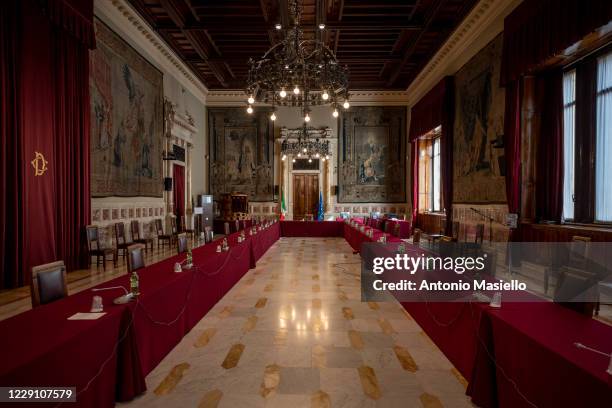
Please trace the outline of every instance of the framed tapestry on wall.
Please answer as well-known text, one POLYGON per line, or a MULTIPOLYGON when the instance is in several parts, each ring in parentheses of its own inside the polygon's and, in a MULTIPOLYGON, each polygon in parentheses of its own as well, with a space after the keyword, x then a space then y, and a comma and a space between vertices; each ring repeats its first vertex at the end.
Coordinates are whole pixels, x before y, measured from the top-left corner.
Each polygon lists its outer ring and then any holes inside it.
POLYGON ((405 107, 361 107, 352 107, 340 115, 339 122, 338 166, 338 203, 362 203, 366 202, 387 203, 406 203, 406 142, 407 128, 405 107))
POLYGON ((274 124, 269 118, 271 110, 259 108, 251 115, 247 114, 244 108, 229 108, 209 108, 208 113, 208 118, 210 141, 210 184, 211 192, 216 198, 225 193, 238 192, 249 195, 249 202, 274 201, 274 172, 273 167, 274 145, 274 124))
POLYGON ((91 134, 91 197, 120 196, 124 197, 137 196, 162 197, 163 106, 163 74, 101 21, 96 18, 95 25, 97 48, 90 52, 91 134))
POLYGON ((480 51, 455 74, 456 91, 453 154, 454 169, 453 174, 453 203, 506 203, 503 137, 504 127, 505 90, 499 86, 502 48, 503 43, 501 34, 480 51))

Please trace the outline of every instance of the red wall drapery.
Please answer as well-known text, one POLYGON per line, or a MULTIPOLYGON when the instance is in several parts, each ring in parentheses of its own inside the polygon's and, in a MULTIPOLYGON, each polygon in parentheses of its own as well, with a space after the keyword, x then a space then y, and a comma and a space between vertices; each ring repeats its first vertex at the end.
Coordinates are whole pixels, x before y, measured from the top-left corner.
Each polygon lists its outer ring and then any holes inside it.
POLYGON ((412 149, 411 162, 413 176, 411 180, 411 184, 413 207, 413 225, 416 225, 416 218, 418 214, 418 138, 437 127, 441 125, 441 156, 442 192, 446 217, 446 234, 450 234, 452 227, 453 166, 453 135, 455 106, 454 95, 454 78, 449 76, 443 79, 435 86, 412 107, 409 138, 411 142, 412 149))
POLYGON ((2 128, 2 151, 3 171, 0 181, 6 188, 2 190, 2 259, 2 287, 13 287, 30 284, 31 266, 62 259, 70 269, 86 266, 86 255, 80 235, 90 219, 89 164, 89 125, 88 46, 92 44, 93 30, 85 37, 85 27, 93 22, 93 2, 52 0, 44 1, 28 0, 22 1, 10 0, 0 4, 2 11, 2 82, 3 116, 11 119, 2 128))
POLYGON ((520 142, 521 134, 520 130, 521 126, 521 88, 520 81, 514 81, 506 85, 505 101, 504 128, 505 137, 504 144, 506 163, 506 191, 509 213, 514 213, 518 214, 520 209, 520 183, 521 177, 520 142))
POLYGON ((538 77, 538 92, 542 97, 541 104, 542 108, 540 138, 539 144, 542 148, 538 149, 537 165, 536 214, 539 219, 560 222, 562 217, 564 161, 563 118, 563 72, 559 70, 554 70, 538 77))
POLYGON ((527 72, 551 57, 577 42, 590 32, 608 23, 612 18, 612 0, 526 0, 517 7, 504 21, 504 41, 502 58, 501 77, 502 84, 507 84, 518 79, 527 72))
POLYGON ((177 218, 177 225, 180 232, 185 226, 181 224, 181 217, 185 215, 185 174, 184 167, 180 165, 174 164, 173 167, 173 191, 174 213, 177 218))

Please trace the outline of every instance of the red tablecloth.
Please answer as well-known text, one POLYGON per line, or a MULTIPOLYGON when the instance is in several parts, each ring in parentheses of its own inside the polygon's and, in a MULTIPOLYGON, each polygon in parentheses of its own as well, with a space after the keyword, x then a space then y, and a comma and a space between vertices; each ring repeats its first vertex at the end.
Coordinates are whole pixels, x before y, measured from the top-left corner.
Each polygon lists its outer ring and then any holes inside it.
POLYGON ((410 221, 402 220, 386 220, 387 232, 395 235, 395 231, 396 225, 399 225, 399 238, 405 239, 411 237, 411 225, 410 221))
MULTIPOLYGON (((251 237, 247 234, 245 242, 237 243, 238 232, 227 237, 230 251, 216 253, 217 241, 193 250, 194 268, 178 273, 173 272, 174 263, 185 259, 184 255, 176 256, 139 270, 141 294, 136 302, 125 305, 115 305, 111 302, 121 291, 95 292, 87 290, 48 305, 43 306, 0 322, 0 386, 76 386, 79 393, 76 406, 93 407, 112 407, 115 400, 128 400, 147 390, 143 379, 181 339, 248 270, 279 237, 281 228, 277 223, 251 237), (69 321, 65 319, 77 312, 88 312, 94 293, 103 297, 106 315, 94 321, 69 321), (85 384, 93 378, 105 361, 104 369, 84 392, 85 384)), ((124 275, 97 287, 120 286, 129 287, 128 275, 124 275)))
POLYGON ((612 407, 612 376, 606 373, 609 361, 607 357, 576 347, 573 343, 578 342, 606 353, 612 353, 612 327, 556 304, 548 302, 536 303, 507 303, 500 309, 491 309, 486 306, 478 330, 477 352, 468 392, 475 404, 482 407, 531 407, 527 400, 539 407, 612 407))
POLYGON ((251 246, 251 255, 254 262, 257 262, 274 243, 280 238, 281 232, 281 227, 278 221, 262 231, 256 232, 258 233, 250 238, 252 243, 251 246))
POLYGON ((344 221, 281 221, 281 235, 285 237, 343 237, 343 229, 344 221))
POLYGON ((402 240, 398 238, 393 236, 376 229, 374 229, 373 237, 371 238, 364 233, 363 233, 358 229, 352 226, 348 223, 344 223, 344 236, 347 241, 354 251, 360 252, 362 243, 367 242, 377 242, 380 237, 384 235, 387 237, 387 242, 398 242, 402 240))

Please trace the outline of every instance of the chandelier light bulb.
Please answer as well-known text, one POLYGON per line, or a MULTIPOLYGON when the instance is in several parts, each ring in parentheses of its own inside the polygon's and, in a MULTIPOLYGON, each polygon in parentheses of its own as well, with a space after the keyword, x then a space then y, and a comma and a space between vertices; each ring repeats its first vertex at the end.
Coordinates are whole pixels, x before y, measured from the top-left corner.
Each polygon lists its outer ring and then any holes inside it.
POLYGON ((300 93, 300 90, 298 86, 296 85, 294 89, 293 88, 293 92, 296 96, 297 95, 300 93))
POLYGON ((292 163, 295 163, 296 161, 295 157, 293 160, 292 158, 292 163))
POLYGON ((319 29, 321 30, 325 29, 325 25, 324 23, 320 23, 319 25, 319 29))
POLYGON ((279 94, 281 98, 285 98, 287 94, 284 88, 282 88, 279 94))
POLYGON ((320 156, 319 152, 318 154, 317 152, 315 155, 315 158, 319 158, 320 156))
POLYGON ((324 163, 326 159, 324 158, 321 159, 324 163))
POLYGON ((252 114, 253 113, 253 109, 251 105, 250 104, 247 108, 247 110, 246 110, 248 114, 252 114))
POLYGON ((304 118, 304 121, 307 122, 311 121, 310 120, 310 117, 308 113, 307 112, 304 118))
POLYGON ((308 161, 310 163, 312 163, 312 158, 309 158, 308 161))
POLYGON ((348 109, 350 106, 349 102, 347 101, 349 100, 345 100, 344 104, 343 105, 344 109, 348 109))
POLYGON ((306 153, 307 153, 307 148, 303 148, 303 152, 306 153))
POLYGON ((277 117, 276 118, 275 112, 273 112, 270 117, 271 120, 274 121, 275 121, 277 117))
POLYGON ((297 157, 300 158, 301 157, 301 153, 299 152, 298 151, 297 157))
POLYGON ((286 160, 286 156, 287 157, 284 153, 281 159, 281 160, 285 161, 283 160, 286 160))
POLYGON ((332 114, 334 118, 337 118, 339 115, 338 111, 336 110, 338 109, 334 109, 333 113, 332 114))
POLYGON ((254 97, 252 96, 254 95, 250 95, 248 99, 248 103, 251 104, 253 104, 255 101, 254 97))
POLYGON ((278 22, 275 26, 275 27, 277 30, 281 30, 282 29, 282 25, 279 23, 278 22))
POLYGON ((325 159, 329 160, 329 155, 327 155, 326 154, 325 159))
POLYGON ((322 95, 322 99, 324 100, 328 100, 329 98, 329 93, 328 95, 327 91, 323 91, 322 95))

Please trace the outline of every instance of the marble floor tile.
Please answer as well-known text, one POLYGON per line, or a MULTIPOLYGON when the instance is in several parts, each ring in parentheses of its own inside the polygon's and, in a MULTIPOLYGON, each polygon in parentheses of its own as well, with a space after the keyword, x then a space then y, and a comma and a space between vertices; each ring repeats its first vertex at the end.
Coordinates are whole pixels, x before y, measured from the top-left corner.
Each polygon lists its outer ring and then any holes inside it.
POLYGON ((146 378, 148 392, 133 401, 119 406, 144 407, 259 408, 263 407, 318 408, 470 407, 469 398, 465 396, 466 381, 414 321, 397 302, 360 302, 359 259, 343 239, 297 239, 282 238, 258 263, 257 268, 248 272, 179 343, 146 378))

